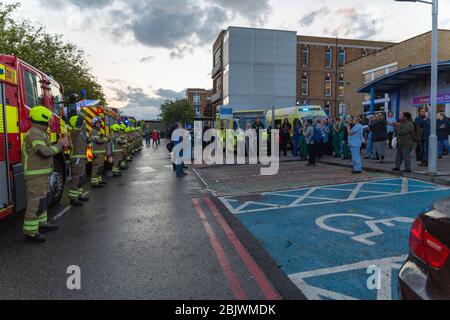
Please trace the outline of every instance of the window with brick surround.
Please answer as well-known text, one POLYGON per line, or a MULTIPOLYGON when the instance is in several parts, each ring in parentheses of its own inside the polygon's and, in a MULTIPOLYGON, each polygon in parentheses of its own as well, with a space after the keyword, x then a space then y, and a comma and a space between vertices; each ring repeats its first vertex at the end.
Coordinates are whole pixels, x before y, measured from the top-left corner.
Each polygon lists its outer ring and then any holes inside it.
POLYGON ((325 96, 328 97, 332 96, 332 80, 331 75, 329 75, 325 77, 325 96))
POLYGON ((308 45, 304 45, 302 48, 302 66, 305 67, 309 67, 309 47, 308 45))
POLYGON ((344 76, 342 75, 341 74, 338 81, 338 85, 339 97, 343 97, 344 95, 344 89, 345 91, 344 84, 344 76))
POLYGON ((339 50, 339 67, 342 68, 343 68, 346 62, 346 50, 342 48, 342 49, 339 50))
POLYGON ((328 68, 332 68, 332 50, 331 48, 327 48, 325 52, 325 67, 328 68))
POLYGON ((308 96, 309 94, 309 78, 307 74, 306 74, 302 76, 302 96, 308 96))

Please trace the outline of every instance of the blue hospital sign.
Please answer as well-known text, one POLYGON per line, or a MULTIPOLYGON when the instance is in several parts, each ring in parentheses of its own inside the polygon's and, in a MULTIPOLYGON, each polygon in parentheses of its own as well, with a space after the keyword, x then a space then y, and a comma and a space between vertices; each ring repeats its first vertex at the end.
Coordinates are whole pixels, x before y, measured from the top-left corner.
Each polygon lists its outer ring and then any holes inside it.
POLYGON ((221 107, 220 110, 220 120, 232 120, 233 118, 233 108, 227 107, 221 107))

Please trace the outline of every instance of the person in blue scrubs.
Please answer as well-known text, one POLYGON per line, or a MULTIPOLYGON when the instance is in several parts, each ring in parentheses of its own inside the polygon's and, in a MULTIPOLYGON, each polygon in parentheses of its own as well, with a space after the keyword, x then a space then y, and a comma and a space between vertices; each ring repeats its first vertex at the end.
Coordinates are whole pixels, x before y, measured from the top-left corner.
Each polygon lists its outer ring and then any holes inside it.
POLYGON ((363 139, 363 127, 361 124, 361 119, 358 117, 354 117, 352 125, 347 125, 348 135, 349 136, 348 140, 351 153, 352 157, 353 169, 352 174, 360 174, 362 171, 361 148, 363 139))

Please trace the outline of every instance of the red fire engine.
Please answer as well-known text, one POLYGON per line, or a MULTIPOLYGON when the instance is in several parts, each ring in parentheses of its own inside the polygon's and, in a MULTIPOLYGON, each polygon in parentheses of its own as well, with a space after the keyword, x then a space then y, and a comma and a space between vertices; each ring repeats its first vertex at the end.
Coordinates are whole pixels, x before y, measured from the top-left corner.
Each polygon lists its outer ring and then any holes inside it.
MULTIPOLYGON (((28 115, 31 108, 42 105, 51 110, 54 114, 50 122, 49 136, 54 144, 65 133, 62 118, 64 110, 63 101, 63 87, 46 74, 14 56, 0 54, 0 220, 13 212, 19 212, 25 209, 26 203, 24 176, 21 154, 21 144, 24 136, 31 126, 28 115)), ((54 158, 54 172, 50 178, 51 188, 54 203, 58 202, 62 196, 64 183, 69 170, 68 161, 63 153, 54 158)))

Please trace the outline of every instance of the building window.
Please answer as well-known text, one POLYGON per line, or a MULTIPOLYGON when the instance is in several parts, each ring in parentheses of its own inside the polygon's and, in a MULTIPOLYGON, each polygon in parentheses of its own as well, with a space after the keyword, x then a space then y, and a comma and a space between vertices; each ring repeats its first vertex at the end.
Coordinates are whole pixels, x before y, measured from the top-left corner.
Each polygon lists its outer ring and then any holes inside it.
POLYGON ((302 66, 304 67, 308 67, 309 65, 309 46, 305 45, 302 49, 302 66))
POLYGON ((214 54, 214 67, 220 64, 221 62, 222 55, 221 54, 221 48, 219 48, 214 54))
POLYGON ((308 96, 309 94, 309 79, 308 75, 304 74, 302 78, 302 96, 308 96))
POLYGON ((344 96, 344 89, 345 91, 344 84, 344 76, 342 75, 340 75, 338 82, 338 84, 339 96, 342 97, 344 96))
POLYGON ((332 68, 332 50, 333 49, 330 48, 326 49, 325 56, 325 67, 328 68, 332 68))
POLYGON ((326 106, 325 104, 324 110, 328 117, 332 116, 331 115, 331 102, 329 101, 327 101, 326 106))
POLYGON ((200 94, 194 94, 193 97, 193 104, 196 105, 200 105, 201 103, 201 98, 200 94))
POLYGON ((361 49, 361 55, 363 56, 367 56, 368 54, 368 50, 366 49, 361 49))
POLYGON ((332 96, 332 79, 330 75, 328 75, 325 79, 325 96, 328 97, 332 96))
POLYGON ((196 118, 197 117, 201 117, 201 108, 200 106, 196 106, 195 109, 196 118))
POLYGON ((39 77, 31 72, 25 71, 24 74, 25 92, 26 94, 27 106, 31 108, 42 104, 42 95, 39 77))
POLYGON ((342 68, 343 68, 346 62, 346 53, 345 49, 340 49, 339 54, 339 67, 342 68))

